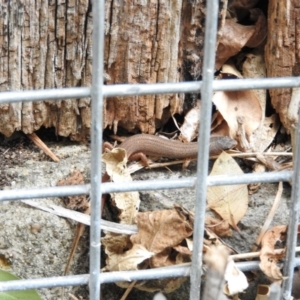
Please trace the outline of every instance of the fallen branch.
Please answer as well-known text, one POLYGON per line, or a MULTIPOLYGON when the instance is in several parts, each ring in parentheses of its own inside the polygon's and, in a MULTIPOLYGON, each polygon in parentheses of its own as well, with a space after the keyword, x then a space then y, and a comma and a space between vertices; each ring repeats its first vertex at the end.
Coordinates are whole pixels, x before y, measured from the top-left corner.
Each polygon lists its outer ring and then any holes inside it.
POLYGON ((42 150, 43 150, 45 154, 49 156, 53 161, 57 162, 61 161, 59 159, 48 147, 35 133, 30 133, 32 134, 26 134, 27 137, 38 147, 42 150))

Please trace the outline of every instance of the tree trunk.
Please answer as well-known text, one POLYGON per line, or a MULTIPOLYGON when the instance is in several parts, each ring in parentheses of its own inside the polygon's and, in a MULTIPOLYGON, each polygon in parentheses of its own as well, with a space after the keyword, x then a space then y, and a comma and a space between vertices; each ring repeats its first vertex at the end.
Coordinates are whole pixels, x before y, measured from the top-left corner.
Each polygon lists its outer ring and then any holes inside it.
MULTIPOLYGON (((300 6, 299 2, 295 0, 289 1, 269 0, 268 17, 268 40, 265 49, 265 56, 267 72, 267 77, 300 76, 300 50, 299 46, 300 32, 300 6)), ((284 88, 279 89, 271 89, 270 91, 271 100, 274 107, 279 114, 281 121, 286 129, 290 131, 298 121, 297 119, 298 105, 293 105, 291 102, 291 98, 293 94, 297 94, 298 89, 284 88)))
MULTIPOLYGON (((1 72, 0 91, 9 91, 86 86, 91 86, 92 46, 92 8, 88 0, 54 1, 39 0, 35 1, 2 1, 0 5, 0 37, 1 53, 0 62, 1 72)), ((106 84, 174 82, 199 79, 202 68, 202 53, 204 37, 205 3, 179 0, 171 1, 164 0, 148 1, 116 1, 108 0, 106 4, 105 57, 106 84)), ((90 99, 69 99, 58 101, 47 101, 20 103, 0 106, 0 132, 9 137, 15 130, 21 130, 25 133, 32 133, 42 126, 55 127, 58 135, 67 136, 74 140, 84 140, 90 131, 90 99)), ((112 127, 116 132, 118 125, 130 131, 138 131, 152 133, 166 123, 170 116, 183 111, 184 94, 170 94, 168 95, 154 95, 123 97, 116 97, 106 100, 104 114, 104 127, 112 127)), ((224 20, 227 0, 223 0, 219 21, 224 20)))

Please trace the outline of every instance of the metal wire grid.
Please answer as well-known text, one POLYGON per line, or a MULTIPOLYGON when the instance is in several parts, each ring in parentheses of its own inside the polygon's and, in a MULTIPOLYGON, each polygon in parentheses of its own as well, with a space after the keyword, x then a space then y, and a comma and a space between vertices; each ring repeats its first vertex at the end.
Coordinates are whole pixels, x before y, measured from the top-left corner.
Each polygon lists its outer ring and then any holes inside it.
MULTIPOLYGON (((104 0, 93 1, 93 79, 91 88, 71 88, 47 90, 16 92, 4 92, 0 94, 0 104, 24 101, 57 100, 71 98, 92 97, 92 126, 91 145, 92 149, 91 166, 91 184, 77 186, 49 187, 36 189, 0 191, 0 201, 15 200, 49 197, 58 197, 82 194, 89 194, 91 198, 90 259, 90 274, 14 281, 1 283, 0 291, 19 290, 89 284, 90 292, 90 299, 95 300, 100 299, 100 284, 119 281, 146 280, 170 277, 191 276, 190 300, 200 299, 200 284, 202 257, 202 248, 206 191, 207 186, 261 182, 293 181, 292 200, 289 222, 287 259, 284 268, 284 275, 289 278, 284 281, 282 299, 290 299, 294 267, 300 265, 300 259, 295 258, 295 250, 299 210, 300 188, 300 127, 297 128, 297 146, 294 156, 294 172, 274 172, 262 174, 245 174, 241 176, 207 176, 208 170, 208 148, 211 108, 211 97, 213 91, 222 90, 268 89, 273 88, 296 87, 300 86, 300 77, 255 79, 246 79, 219 81, 213 81, 215 53, 210 49, 215 49, 217 32, 218 0, 207 1, 207 11, 204 54, 203 81, 177 83, 103 86, 103 56, 104 27, 104 0), (98 184, 101 180, 102 118, 103 97, 154 94, 196 92, 202 92, 202 101, 200 138, 197 173, 197 178, 190 178, 174 180, 152 180, 128 183, 124 186, 111 183, 98 184), (195 223, 194 243, 195 247, 191 264, 147 270, 100 273, 100 205, 101 193, 136 191, 182 188, 196 188, 195 223)), ((242 270, 258 269, 258 262, 248 262, 238 263, 238 267, 242 270)))

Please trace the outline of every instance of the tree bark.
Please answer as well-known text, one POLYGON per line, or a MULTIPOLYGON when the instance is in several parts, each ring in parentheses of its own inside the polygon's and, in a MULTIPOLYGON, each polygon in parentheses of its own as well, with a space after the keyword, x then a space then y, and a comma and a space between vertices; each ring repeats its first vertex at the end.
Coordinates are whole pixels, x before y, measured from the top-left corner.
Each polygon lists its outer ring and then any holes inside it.
MULTIPOLYGON (((39 0, 35 1, 21 0, 19 1, 2 1, 0 5, 0 43, 1 47, 0 64, 0 91, 11 91, 86 86, 91 86, 92 50, 92 8, 89 0, 75 0, 63 1, 39 0)), ((107 0, 106 5, 105 56, 106 84, 174 82, 199 79, 202 71, 202 53, 204 37, 205 1, 162 0, 134 1, 117 1, 107 0)), ((16 130, 21 130, 25 133, 32 133, 42 126, 55 127, 58 135, 67 136, 74 140, 84 140, 89 136, 91 111, 90 99, 68 99, 59 101, 43 101, 0 105, 0 133, 9 136, 16 130)), ((104 127, 111 127, 115 132, 119 126, 131 131, 153 133, 168 121, 171 115, 183 112, 184 94, 170 94, 123 97, 114 97, 105 101, 104 118, 104 127)), ((219 25, 225 17, 227 0, 222 0, 219 19, 219 25)))
MULTIPOLYGON (((268 10, 268 38, 265 50, 265 58, 268 77, 300 76, 300 49, 299 45, 300 35, 300 5, 298 1, 294 0, 288 1, 270 0, 268 10)), ((292 94, 297 92, 297 89, 285 88, 278 89, 270 89, 271 103, 279 114, 281 122, 288 131, 291 131, 297 121, 297 107, 291 107, 291 100, 292 94)))

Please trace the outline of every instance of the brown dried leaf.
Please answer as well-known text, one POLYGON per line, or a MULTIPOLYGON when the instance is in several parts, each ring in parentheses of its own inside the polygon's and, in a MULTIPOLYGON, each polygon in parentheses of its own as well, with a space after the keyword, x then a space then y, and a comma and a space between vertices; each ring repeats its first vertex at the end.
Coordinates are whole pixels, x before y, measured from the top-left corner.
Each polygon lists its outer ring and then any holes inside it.
POLYGON ((224 220, 220 220, 220 219, 207 216, 205 219, 205 226, 207 227, 217 235, 217 236, 222 237, 228 237, 232 236, 232 230, 228 222, 224 220))
POLYGON ((105 251, 108 256, 108 261, 110 255, 117 254, 119 255, 123 253, 132 247, 132 244, 130 240, 130 236, 126 235, 122 235, 110 232, 107 235, 101 239, 101 242, 105 249, 105 251))
POLYGON ((257 47, 262 44, 262 42, 266 39, 267 33, 267 20, 263 12, 258 8, 254 8, 250 10, 250 18, 257 23, 255 23, 255 29, 253 34, 250 39, 249 39, 245 45, 246 47, 253 48, 257 47))
POLYGON ((227 123, 219 111, 216 111, 212 117, 211 132, 211 136, 229 136, 229 128, 227 123))
POLYGON ((220 113, 221 113, 229 128, 229 135, 232 139, 239 140, 241 147, 241 138, 243 138, 250 142, 250 138, 253 132, 257 129, 261 122, 262 118, 262 110, 259 102, 255 94, 251 89, 247 91, 240 91, 218 92, 215 93, 212 100, 217 107, 220 113), (242 133, 244 136, 240 136, 242 133))
MULTIPOLYGON (((245 214, 247 210, 248 206, 248 196, 247 185, 232 185, 228 186, 218 186, 208 187, 207 194, 207 201, 210 208, 216 212, 234 228, 237 229, 236 225, 242 218, 245 214)), ((243 172, 239 166, 231 156, 224 152, 218 157, 215 163, 211 172, 210 175, 236 175, 243 174, 243 172)))
MULTIPOLYGON (((261 173, 266 172, 266 167, 263 165, 259 163, 255 163, 252 167, 252 172, 255 173, 261 173)), ((248 191, 249 195, 251 195, 257 192, 259 189, 261 185, 261 183, 253 183, 248 185, 248 191)))
POLYGON ((187 237, 191 236, 193 232, 193 225, 190 219, 187 218, 185 214, 181 214, 175 209, 171 210, 167 210, 139 213, 137 214, 137 225, 139 229, 139 233, 130 237, 132 244, 142 244, 147 250, 155 253, 156 254, 151 260, 151 266, 156 267, 164 265, 168 265, 171 263, 169 257, 172 250, 171 248, 178 245, 187 237))
MULTIPOLYGON (((132 248, 132 244, 130 241, 129 236, 116 234, 111 232, 107 232, 105 237, 101 239, 107 257, 106 259, 107 269, 114 268, 127 250, 132 248)), ((126 152, 122 149, 116 148, 111 151, 103 154, 102 159, 106 164, 106 170, 110 177, 115 182, 130 182, 132 179, 126 167, 127 159, 126 152)), ((118 193, 111 195, 113 202, 119 210, 119 215, 120 223, 127 224, 133 224, 139 207, 140 200, 138 192, 118 193)))
POLYGON ((252 26, 246 26, 238 24, 235 20, 231 19, 226 19, 225 24, 221 30, 220 34, 220 38, 218 41, 218 45, 216 57, 216 69, 220 69, 225 62, 231 57, 238 53, 245 45, 255 32, 255 26, 251 25, 252 26))
POLYGON ((266 117, 259 127, 253 134, 251 140, 251 148, 256 152, 264 152, 273 141, 275 136, 279 130, 280 124, 278 116, 274 114, 269 117, 266 117))
POLYGON ((220 37, 218 41, 218 45, 216 57, 216 69, 220 69, 225 62, 230 58, 238 53, 244 46, 251 47, 256 47, 262 43, 266 37, 267 33, 266 19, 262 11, 258 9, 253 9, 250 11, 252 20, 256 23, 254 25, 246 26, 236 23, 236 20, 232 19, 226 19, 224 26, 221 28, 220 37))
MULTIPOLYGON (((207 228, 205 228, 204 235, 204 245, 208 247, 207 248, 212 245, 216 246, 218 245, 222 245, 222 243, 219 238, 214 232, 207 228)), ((190 249, 192 250, 191 247, 190 249)))
POLYGON ((153 256, 154 253, 148 251, 144 246, 138 244, 134 244, 132 248, 124 253, 118 255, 114 255, 110 257, 109 263, 110 264, 105 267, 105 271, 118 271, 135 270, 139 270, 138 265, 142 263, 144 260, 148 259, 153 256))
MULTIPOLYGON (((102 159, 106 164, 106 170, 112 181, 117 182, 131 182, 132 180, 131 176, 126 167, 127 160, 127 156, 125 150, 118 148, 114 148, 113 150, 102 155, 102 159)), ((119 217, 121 223, 129 224, 133 224, 140 204, 139 192, 128 192, 126 193, 117 193, 111 195, 113 201, 120 212, 119 217)))
MULTIPOLYGON (((256 49, 251 53, 247 54, 244 62, 242 68, 243 77, 246 78, 264 78, 267 76, 266 73, 266 68, 264 58, 264 52, 260 49, 256 49)), ((260 103, 261 104, 263 117, 264 117, 265 113, 266 103, 266 99, 267 91, 263 89, 258 89, 260 90, 254 90, 260 103)))
MULTIPOLYGON (((64 197, 64 200, 68 209, 77 210, 82 212, 89 208, 89 203, 86 195, 78 195, 76 196, 72 196, 64 197)), ((57 186, 74 185, 81 185, 85 183, 84 180, 83 174, 78 170, 74 170, 72 174, 68 177, 65 179, 60 180, 57 184, 57 186)))
POLYGON ((278 248, 282 248, 282 244, 286 241, 286 236, 287 226, 283 225, 279 225, 281 226, 276 226, 267 231, 263 237, 261 243, 262 247, 260 253, 260 259, 261 261, 259 266, 264 273, 273 281, 279 281, 283 279, 283 276, 280 269, 277 265, 278 261, 282 260, 285 256, 285 249, 280 253, 275 253, 275 246, 281 246, 278 248))
POLYGON ((198 135, 199 124, 200 122, 200 117, 201 101, 197 101, 197 105, 194 107, 185 115, 183 124, 180 128, 180 134, 179 139, 184 142, 190 142, 194 140, 198 135))

